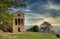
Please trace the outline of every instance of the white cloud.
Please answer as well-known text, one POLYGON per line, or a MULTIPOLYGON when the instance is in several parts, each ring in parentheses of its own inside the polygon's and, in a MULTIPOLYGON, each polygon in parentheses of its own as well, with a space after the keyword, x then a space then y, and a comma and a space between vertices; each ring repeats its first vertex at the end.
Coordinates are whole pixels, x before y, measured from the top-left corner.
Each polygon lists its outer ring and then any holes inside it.
POLYGON ((26 13, 26 17, 29 18, 44 18, 44 16, 38 13, 26 13), (27 15, 28 15, 28 16, 27 17, 27 15))
MULTIPOLYGON (((39 26, 45 21, 49 22, 50 23, 54 26, 59 26, 60 24, 59 20, 60 22, 60 17, 53 18, 51 15, 51 13, 48 13, 47 11, 47 13, 43 15, 38 13, 26 13, 26 20, 25 24, 28 25, 39 25, 39 26), (36 20, 33 20, 34 19, 36 20), (41 19, 43 20, 40 20, 41 19)), ((48 10, 49 9, 60 10, 60 5, 54 4, 50 1, 48 0, 48 3, 44 5, 42 5, 43 8, 48 10)), ((35 5, 34 3, 32 6, 35 5)), ((40 7, 39 5, 38 9, 40 7)), ((40 10, 41 10, 41 9, 40 8, 40 10)), ((59 11, 59 13, 60 13, 60 12, 59 11)))
POLYGON ((27 13, 32 11, 30 9, 26 9, 25 12, 27 12, 27 13))
POLYGON ((26 13, 26 20, 25 24, 28 25, 36 25, 40 26, 44 21, 46 21, 50 23, 54 26, 55 26, 58 25, 56 26, 60 25, 59 19, 60 17, 58 19, 52 18, 54 17, 49 17, 50 14, 40 15, 42 14, 34 13, 26 13), (27 15, 28 15, 28 16, 27 17, 27 15))
POLYGON ((49 5, 45 5, 45 8, 43 9, 51 9, 60 10, 60 5, 56 5, 53 4, 49 5))
POLYGON ((38 22, 39 21, 40 21, 44 19, 43 15, 36 13, 26 13, 25 17, 26 21, 25 24, 28 25, 39 25, 37 24, 38 22))
POLYGON ((55 5, 53 0, 47 0, 48 3, 45 5, 44 4, 44 9, 51 9, 60 10, 60 5, 56 4, 55 5))
POLYGON ((44 21, 48 22, 52 25, 55 26, 60 26, 60 16, 55 18, 51 17, 48 17, 44 18, 43 22, 44 21))

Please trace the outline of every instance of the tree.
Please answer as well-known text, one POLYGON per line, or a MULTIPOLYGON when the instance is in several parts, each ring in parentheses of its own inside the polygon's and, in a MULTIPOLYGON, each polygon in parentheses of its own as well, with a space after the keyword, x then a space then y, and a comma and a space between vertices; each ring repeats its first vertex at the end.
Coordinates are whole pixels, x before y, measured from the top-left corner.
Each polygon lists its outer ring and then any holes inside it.
POLYGON ((9 8, 13 7, 17 8, 15 7, 26 7, 26 0, 22 0, 25 2, 21 2, 20 0, 0 0, 0 23, 2 21, 3 22, 2 27, 0 27, 2 29, 11 28, 11 27, 13 20, 13 16, 14 15, 10 14, 9 10, 11 10, 9 8))
POLYGON ((33 28, 33 32, 39 32, 39 29, 37 25, 34 25, 33 28))
POLYGON ((26 1, 25 3, 26 0, 23 2, 22 2, 19 0, 0 0, 0 12, 6 12, 7 9, 11 7, 17 7, 15 6, 20 7, 26 7, 26 1))
POLYGON ((34 26, 27 30, 27 31, 38 32, 39 32, 39 29, 37 25, 34 25, 34 26))
POLYGON ((40 28, 40 31, 44 33, 44 32, 49 33, 51 32, 52 28, 51 24, 47 22, 43 22, 43 23, 40 28))

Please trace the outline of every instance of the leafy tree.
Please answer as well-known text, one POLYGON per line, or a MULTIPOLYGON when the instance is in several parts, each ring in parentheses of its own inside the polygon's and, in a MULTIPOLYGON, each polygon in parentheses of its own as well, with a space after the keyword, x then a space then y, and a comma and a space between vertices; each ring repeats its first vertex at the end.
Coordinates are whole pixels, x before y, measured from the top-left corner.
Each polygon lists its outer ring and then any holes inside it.
MULTIPOLYGON (((1 28, 0 26, 0 30, 1 29, 11 28, 13 20, 13 15, 11 13, 10 15, 9 8, 13 7, 17 8, 15 7, 26 7, 26 0, 25 0, 22 2, 19 0, 0 0, 0 23, 2 21, 3 23, 1 28)), ((0 24, 0 25, 1 25, 2 24, 0 24)))
POLYGON ((33 27, 33 32, 38 32, 39 30, 38 26, 36 25, 34 26, 33 27))
POLYGON ((40 28, 40 31, 44 33, 44 32, 48 33, 51 32, 52 28, 51 24, 47 22, 43 22, 43 23, 40 28))
POLYGON ((27 31, 38 32, 39 32, 39 29, 37 25, 34 25, 34 26, 27 30, 27 31))
POLYGON ((5 13, 8 8, 13 7, 17 7, 15 6, 20 7, 26 7, 26 5, 25 1, 23 2, 22 2, 19 0, 0 0, 0 12, 4 12, 5 13))

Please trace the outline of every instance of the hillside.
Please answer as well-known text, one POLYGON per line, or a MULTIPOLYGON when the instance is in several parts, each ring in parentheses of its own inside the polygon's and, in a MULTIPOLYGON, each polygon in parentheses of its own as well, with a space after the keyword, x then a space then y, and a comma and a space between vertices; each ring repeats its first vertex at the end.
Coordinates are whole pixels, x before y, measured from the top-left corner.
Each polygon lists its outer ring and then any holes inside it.
POLYGON ((8 34, 5 34, 7 33, 0 32, 0 39, 60 39, 60 38, 58 38, 53 35, 44 33, 45 34, 42 33, 38 33, 40 32, 36 33, 38 32, 26 32, 22 33, 18 34, 20 33, 16 34, 10 34, 12 33, 8 34))
POLYGON ((10 34, 11 36, 17 39, 60 39, 50 34, 43 33, 45 34, 42 33, 32 32, 31 32, 25 32, 21 34, 10 34))
POLYGON ((16 39, 11 36, 5 34, 4 32, 0 31, 0 39, 16 39))

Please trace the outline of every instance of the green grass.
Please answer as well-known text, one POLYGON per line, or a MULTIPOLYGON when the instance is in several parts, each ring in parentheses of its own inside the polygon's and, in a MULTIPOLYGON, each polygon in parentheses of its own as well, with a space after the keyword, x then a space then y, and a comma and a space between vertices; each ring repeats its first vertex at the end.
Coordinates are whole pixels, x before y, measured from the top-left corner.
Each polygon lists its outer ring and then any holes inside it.
POLYGON ((13 37, 8 35, 1 31, 0 32, 0 39, 15 39, 13 37))
POLYGON ((60 38, 55 37, 54 35, 45 33, 35 32, 25 32, 18 34, 6 34, 2 32, 0 32, 0 39, 60 39, 60 38))
POLYGON ((31 32, 25 32, 21 34, 11 34, 12 37, 18 39, 60 39, 54 36, 55 35, 44 33, 43 35, 43 33, 31 32))

